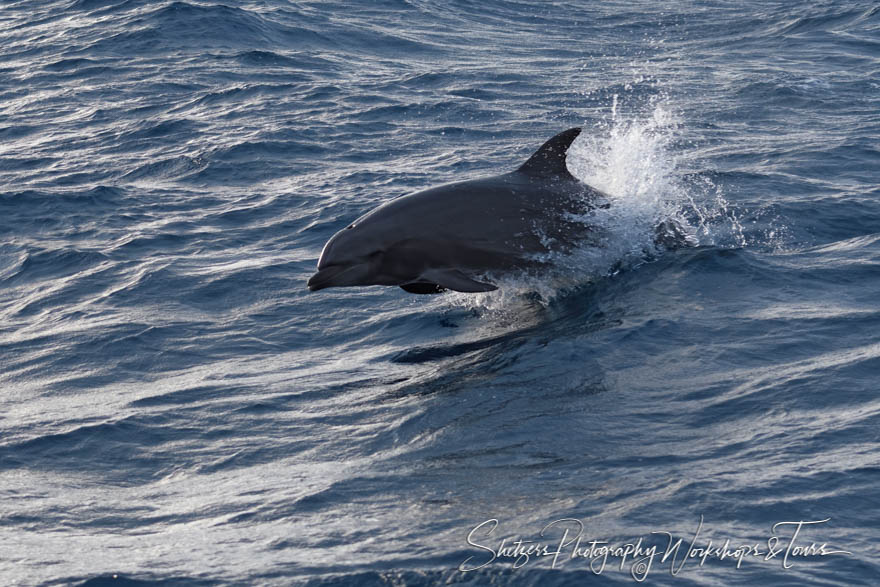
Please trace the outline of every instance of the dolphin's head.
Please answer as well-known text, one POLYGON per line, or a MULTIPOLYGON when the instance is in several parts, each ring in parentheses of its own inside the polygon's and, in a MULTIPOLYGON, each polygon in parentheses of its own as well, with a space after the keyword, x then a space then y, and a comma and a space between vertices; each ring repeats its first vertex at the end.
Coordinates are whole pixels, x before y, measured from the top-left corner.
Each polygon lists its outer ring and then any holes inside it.
POLYGON ((318 271, 308 281, 308 290, 315 291, 331 287, 337 287, 367 285, 397 285, 401 280, 388 274, 386 269, 387 235, 384 236, 372 226, 361 226, 357 221, 333 235, 324 247, 317 265, 318 271))

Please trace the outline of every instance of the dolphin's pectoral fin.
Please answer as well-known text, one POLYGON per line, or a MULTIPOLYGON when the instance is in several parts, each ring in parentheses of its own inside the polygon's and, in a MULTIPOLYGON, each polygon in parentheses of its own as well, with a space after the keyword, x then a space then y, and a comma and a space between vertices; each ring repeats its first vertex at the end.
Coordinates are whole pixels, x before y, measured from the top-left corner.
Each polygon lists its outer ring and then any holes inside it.
POLYGON ((497 286, 472 279, 459 270, 453 269, 430 269, 422 273, 421 277, 426 281, 434 283, 443 288, 461 292, 471 293, 492 291, 498 289, 497 286))
POLYGON ((412 282, 400 285, 403 290, 409 293, 418 294, 435 294, 444 292, 447 289, 435 283, 423 282, 412 282))
POLYGON ((561 176, 571 180, 575 180, 568 170, 566 164, 566 157, 569 148, 582 129, 578 127, 561 132, 544 143, 517 171, 531 176, 540 177, 561 176))

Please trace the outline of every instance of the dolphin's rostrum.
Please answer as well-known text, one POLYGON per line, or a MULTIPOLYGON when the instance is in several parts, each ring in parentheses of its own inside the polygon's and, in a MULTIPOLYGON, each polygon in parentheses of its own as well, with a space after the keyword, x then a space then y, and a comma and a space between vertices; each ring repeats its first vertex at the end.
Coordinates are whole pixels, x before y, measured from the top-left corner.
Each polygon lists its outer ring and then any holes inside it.
POLYGON ((397 198, 374 209, 334 235, 325 245, 318 263, 318 272, 308 280, 308 289, 315 291, 330 287, 373 285, 396 285, 411 293, 436 293, 446 289, 464 292, 484 292, 498 289, 495 285, 482 280, 485 276, 540 264, 537 258, 552 251, 567 251, 589 236, 592 228, 575 218, 598 206, 607 206, 605 195, 574 178, 566 168, 566 153, 582 129, 572 128, 554 136, 515 171, 491 177, 449 184, 397 198))

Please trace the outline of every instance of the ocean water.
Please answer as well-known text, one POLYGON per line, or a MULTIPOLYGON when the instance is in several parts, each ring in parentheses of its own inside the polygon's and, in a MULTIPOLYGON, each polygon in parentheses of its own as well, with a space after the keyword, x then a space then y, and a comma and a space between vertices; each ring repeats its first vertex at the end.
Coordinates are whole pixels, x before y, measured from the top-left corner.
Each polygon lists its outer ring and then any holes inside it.
POLYGON ((0 581, 7 585, 478 585, 669 584, 877 585, 880 573, 880 8, 875 1, 610 2, 465 0, 303 1, 11 0, 0 5, 0 581), (555 273, 510 275, 497 293, 415 296, 391 287, 342 288, 310 293, 305 286, 325 241, 350 221, 392 197, 448 182, 502 173, 518 166, 547 138, 573 125, 584 128, 567 161, 573 174, 609 194, 612 205, 597 218, 612 236, 606 247, 555 258, 555 273), (686 223, 697 244, 674 251, 651 250, 648 225, 668 216, 686 223))

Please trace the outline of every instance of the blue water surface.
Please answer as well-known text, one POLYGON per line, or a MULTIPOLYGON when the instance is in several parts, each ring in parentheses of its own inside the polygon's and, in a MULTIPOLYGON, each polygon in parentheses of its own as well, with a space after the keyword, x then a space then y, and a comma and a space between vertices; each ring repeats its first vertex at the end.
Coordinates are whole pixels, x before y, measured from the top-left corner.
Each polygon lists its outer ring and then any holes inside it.
POLYGON ((481 0, 283 1, 11 0, 0 6, 0 574, 5 585, 231 585, 636 584, 701 585, 877 585, 880 569, 880 8, 874 1, 557 1, 481 0), (585 128, 568 166, 611 195, 619 258, 565 265, 562 281, 531 275, 489 294, 416 296, 388 286, 309 292, 305 285, 325 241, 353 219, 393 197, 438 184, 511 171, 553 134, 573 126, 585 128), (670 209, 690 227, 699 245, 658 254, 640 243, 639 220, 670 209), (640 539, 657 557, 584 554, 590 546, 634 544, 640 539), (582 524, 581 544, 568 543, 557 560, 514 548, 571 540, 582 524), (741 555, 685 555, 712 542, 741 555), (680 552, 661 561, 664 551, 681 537, 680 552))

